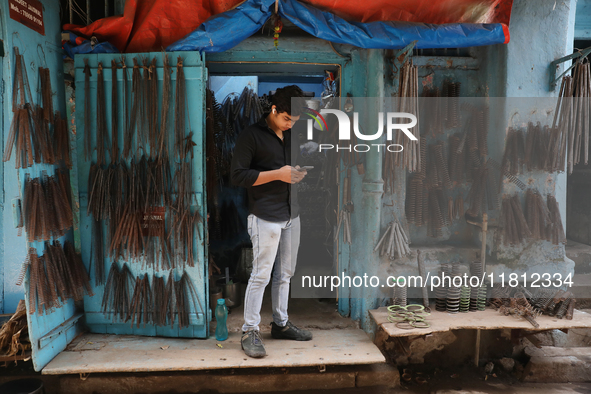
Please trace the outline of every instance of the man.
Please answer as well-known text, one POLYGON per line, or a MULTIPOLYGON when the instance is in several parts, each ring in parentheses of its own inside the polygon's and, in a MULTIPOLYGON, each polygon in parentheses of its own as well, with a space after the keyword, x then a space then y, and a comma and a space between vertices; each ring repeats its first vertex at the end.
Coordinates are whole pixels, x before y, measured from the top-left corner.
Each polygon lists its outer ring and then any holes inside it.
POLYGON ((299 87, 292 85, 277 90, 272 99, 271 113, 267 114, 258 122, 243 130, 240 134, 234 150, 231 168, 231 179, 234 184, 247 188, 249 203, 248 230, 253 246, 253 267, 246 291, 244 302, 244 318, 242 348, 248 356, 257 358, 266 356, 264 345, 259 333, 260 315, 264 291, 272 276, 272 306, 273 312, 272 337, 277 339, 312 340, 312 335, 309 331, 299 329, 289 321, 287 312, 290 280, 295 271, 300 235, 300 225, 296 190, 291 185, 300 182, 308 172, 291 166, 291 127, 300 117, 304 102, 301 98, 303 94, 299 87), (292 107, 291 101, 294 97, 301 103, 292 107))

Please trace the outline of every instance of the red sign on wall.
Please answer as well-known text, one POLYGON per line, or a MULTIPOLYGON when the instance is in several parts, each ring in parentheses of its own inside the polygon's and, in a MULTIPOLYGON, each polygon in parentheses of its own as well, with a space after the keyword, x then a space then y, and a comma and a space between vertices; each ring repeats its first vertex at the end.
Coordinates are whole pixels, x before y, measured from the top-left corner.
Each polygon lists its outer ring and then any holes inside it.
POLYGON ((43 13, 43 7, 41 2, 37 0, 9 0, 9 14, 11 19, 15 20, 37 32, 43 35, 45 34, 44 30, 43 13))

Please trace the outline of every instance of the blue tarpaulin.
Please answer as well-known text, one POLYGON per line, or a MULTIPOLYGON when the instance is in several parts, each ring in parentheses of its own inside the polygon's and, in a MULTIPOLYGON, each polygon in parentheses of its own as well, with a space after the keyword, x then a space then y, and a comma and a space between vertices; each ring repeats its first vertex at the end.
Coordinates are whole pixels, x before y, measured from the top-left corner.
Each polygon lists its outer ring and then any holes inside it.
POLYGON ((108 42, 96 43, 78 36, 71 32, 66 32, 62 33, 68 33, 68 40, 62 40, 62 45, 67 57, 74 58, 74 54, 102 53, 119 53, 118 49, 108 42))
MULTIPOLYGON (((282 0, 279 4, 279 14, 303 30, 314 36, 336 43, 347 44, 363 48, 402 49, 413 41, 417 41, 416 48, 455 48, 507 43, 509 39, 508 29, 504 24, 498 23, 490 24, 456 23, 438 25, 403 22, 373 22, 367 23, 349 22, 333 14, 293 0, 282 0)), ((209 53, 223 52, 235 46, 258 31, 272 15, 275 5, 275 0, 248 0, 232 10, 213 16, 201 24, 199 28, 182 39, 167 47, 166 51, 189 51, 196 50, 209 53)))

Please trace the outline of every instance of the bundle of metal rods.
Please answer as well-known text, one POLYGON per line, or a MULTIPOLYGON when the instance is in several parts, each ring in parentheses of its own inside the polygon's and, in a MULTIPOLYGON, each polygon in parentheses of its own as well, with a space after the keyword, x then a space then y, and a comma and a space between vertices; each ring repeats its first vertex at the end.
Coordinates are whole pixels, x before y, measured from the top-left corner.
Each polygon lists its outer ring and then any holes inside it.
POLYGON ((420 176, 416 175, 411 177, 409 183, 406 200, 406 218, 409 223, 413 223, 417 226, 421 226, 426 223, 427 215, 423 210, 423 200, 426 196, 427 191, 420 176))
POLYGON ((118 144, 119 138, 119 130, 118 125, 119 113, 118 90, 118 80, 117 73, 118 67, 117 62, 113 59, 111 62, 111 77, 112 81, 111 86, 111 148, 110 150, 111 164, 115 164, 119 159, 119 148, 118 144))
POLYGON ((548 126, 541 127, 539 122, 534 126, 531 121, 528 125, 525 140, 525 156, 524 161, 529 171, 540 170, 552 172, 552 169, 550 165, 551 159, 549 156, 549 146, 550 134, 548 126))
MULTIPOLYGON (((202 220, 199 208, 196 204, 193 181, 193 132, 187 132, 186 84, 182 57, 178 58, 176 66, 176 84, 173 98, 172 71, 168 56, 165 56, 162 83, 162 106, 160 102, 156 59, 133 58, 130 90, 128 68, 122 56, 120 65, 113 61, 110 66, 113 86, 111 109, 112 124, 110 142, 106 119, 107 104, 104 90, 103 67, 99 63, 97 71, 97 145, 93 147, 93 140, 85 132, 85 152, 90 162, 93 151, 97 151, 96 159, 90 167, 88 182, 88 214, 93 216, 93 249, 91 254, 95 267, 94 275, 97 284, 104 283, 105 246, 111 259, 125 258, 129 261, 141 261, 142 268, 167 269, 195 265, 194 246, 202 236, 199 227, 202 220), (119 154, 117 91, 116 80, 119 67, 123 76, 122 93, 122 112, 123 148, 119 154), (172 105, 174 109, 173 120, 169 119, 172 105), (107 154, 111 156, 107 164, 107 154)), ((85 99, 89 104, 88 85, 85 99)), ((90 68, 87 64, 86 73, 90 77, 90 68)))
POLYGON ((167 141, 169 126, 169 114, 172 85, 171 79, 172 69, 170 65, 168 55, 165 55, 164 59, 163 70, 162 95, 162 101, 160 121, 160 127, 158 139, 158 158, 161 160, 168 160, 168 145, 167 141))
POLYGON ((427 235, 435 238, 443 236, 442 228, 449 225, 448 204, 448 199, 445 190, 440 187, 429 189, 428 196, 428 210, 427 231, 427 235))
MULTIPOLYGON (((571 120, 572 98, 568 97, 569 93, 572 97, 572 93, 568 92, 572 90, 572 80, 570 76, 563 77, 563 79, 557 104, 549 137, 547 161, 544 166, 551 172, 560 172, 564 171, 567 152, 567 147, 569 144, 569 129, 571 120)), ((571 171, 571 166, 568 164, 569 171, 571 171)))
POLYGON ((185 147, 185 141, 186 137, 185 133, 186 95, 186 88, 184 71, 182 58, 179 56, 177 60, 177 69, 175 93, 175 104, 174 133, 175 149, 177 156, 182 162, 186 156, 185 147))
MULTIPOLYGON (((417 250, 417 259, 419 274, 425 284, 428 279, 428 274, 426 270, 421 250, 417 250)), ((430 306, 427 286, 422 286, 423 305, 425 308, 425 312, 430 313, 430 306)))
MULTIPOLYGON (((461 108, 469 113, 469 118, 465 125, 464 129, 458 142, 453 143, 455 150, 449 150, 459 156, 456 160, 456 174, 453 176, 461 178, 464 174, 469 180, 475 178, 474 171, 478 171, 486 161, 488 153, 488 107, 480 108, 468 103, 463 103, 461 108), (467 170, 465 174, 460 171, 467 170)), ((452 140, 450 140, 450 148, 452 144, 452 140)))
POLYGON ((487 167, 481 167, 473 171, 474 175, 471 187, 467 197, 467 201, 470 205, 468 212, 471 216, 475 217, 487 211, 487 188, 489 176, 489 172, 487 167))
POLYGON ((517 299, 511 299, 511 303, 509 307, 504 305, 499 308, 499 312, 507 316, 511 315, 521 317, 528 321, 533 327, 537 328, 540 326, 535 319, 540 315, 536 310, 532 308, 530 304, 517 303, 517 299))
POLYGON ((50 133, 49 125, 44 118, 44 109, 38 106, 34 110, 33 120, 34 118, 34 127, 31 129, 34 130, 33 146, 35 154, 34 155, 34 159, 36 163, 40 163, 42 161, 48 164, 55 164, 54 147, 54 142, 50 133))
POLYGON ((538 323, 535 321, 541 314, 572 320, 576 300, 571 292, 562 289, 540 288, 533 294, 523 287, 519 287, 515 289, 509 288, 500 292, 497 290, 491 299, 491 304, 502 313, 506 315, 514 315, 522 317, 529 321, 534 327, 538 327, 538 323))
POLYGON ((110 255, 118 257, 116 251, 120 250, 125 252, 125 258, 128 260, 132 260, 140 258, 145 247, 145 241, 142 234, 141 213, 133 211, 131 207, 132 203, 128 202, 125 206, 115 233, 111 241, 109 251, 110 255))
POLYGON ((228 127, 225 132, 220 141, 221 144, 226 144, 227 149, 220 147, 224 156, 231 154, 236 137, 245 127, 258 121, 264 114, 266 108, 263 102, 253 90, 247 85, 243 90, 240 95, 234 94, 225 98, 221 107, 221 111, 225 119, 223 122, 228 127))
POLYGON ((460 149, 461 137, 460 133, 457 133, 449 137, 449 167, 448 171, 449 175, 451 181, 455 183, 463 183, 466 178, 465 170, 467 161, 467 149, 460 149))
POLYGON ((105 280, 104 271, 104 254, 103 231, 102 226, 100 220, 93 219, 92 224, 92 228, 91 261, 91 265, 94 264, 95 269, 94 274, 95 284, 99 286, 103 285, 105 280))
POLYGON ((42 177, 31 179, 28 173, 26 175, 25 182, 24 205, 25 228, 27 233, 27 238, 29 242, 44 240, 48 240, 52 237, 58 237, 63 236, 68 229, 72 227, 73 223, 73 216, 68 196, 71 192, 64 189, 65 185, 60 175, 48 177, 44 170, 42 177))
POLYGON ((221 124, 220 120, 221 116, 221 107, 217 102, 213 91, 207 88, 206 93, 206 170, 206 180, 208 201, 208 205, 217 205, 219 192, 223 184, 222 173, 222 159, 221 152, 216 143, 216 134, 220 135, 221 124))
POLYGON ((441 186, 449 190, 449 189, 453 188, 448 170, 448 165, 444 153, 444 146, 443 141, 429 146, 430 155, 429 156, 431 159, 428 165, 427 174, 428 184, 433 187, 441 186))
POLYGON ((42 103, 44 114, 44 120, 52 125, 54 121, 53 116, 52 90, 51 85, 50 70, 47 68, 39 67, 39 78, 41 89, 41 93, 42 103))
POLYGON ((35 248, 30 248, 28 259, 29 271, 29 294, 28 298, 29 304, 29 313, 32 314, 38 311, 39 316, 45 312, 49 312, 50 309, 58 306, 58 304, 52 300, 52 295, 50 292, 50 286, 48 280, 48 275, 45 274, 44 260, 38 257, 35 248))
MULTIPOLYGON (((408 222, 420 226, 427 224, 427 235, 434 237, 442 237, 442 227, 450 225, 459 212, 463 212, 463 199, 455 201, 447 196, 447 190, 453 188, 448 171, 448 166, 443 153, 443 143, 438 143, 430 146, 430 160, 424 160, 426 171, 417 173, 409 179, 405 213, 408 222)), ((425 144, 421 148, 426 149, 425 144)))
POLYGON ((190 309, 204 311, 202 304, 197 291, 193 282, 186 272, 183 272, 179 283, 174 286, 177 291, 176 296, 177 306, 177 310, 179 318, 179 327, 181 328, 190 326, 189 313, 190 309))
POLYGON ((347 171, 347 176, 344 178, 343 185, 342 206, 337 218, 337 228, 334 237, 334 241, 337 242, 342 226, 343 230, 343 242, 350 245, 352 243, 351 222, 351 215, 354 211, 354 206, 352 198, 352 188, 351 184, 352 180, 351 175, 351 171, 350 167, 347 171))
POLYGON ((67 241, 64 243, 63 252, 59 241, 54 241, 53 245, 49 248, 50 252, 50 256, 57 260, 61 259, 65 265, 66 262, 70 273, 70 277, 64 277, 64 281, 68 282, 73 294, 73 298, 75 301, 82 300, 85 295, 94 296, 90 283, 90 279, 79 253, 77 253, 73 244, 67 241))
POLYGON ((180 280, 176 281, 174 277, 174 271, 170 271, 166 282, 164 277, 152 276, 151 281, 147 273, 135 278, 125 263, 120 271, 114 262, 111 267, 105 288, 101 308, 102 313, 108 316, 113 316, 113 320, 125 321, 137 326, 151 324, 162 326, 169 324, 173 327, 178 314, 178 323, 180 328, 187 327, 191 324, 189 316, 192 310, 203 310, 203 305, 198 295, 193 282, 186 272, 182 273, 180 280))
POLYGON ((426 117, 423 129, 435 136, 443 133, 445 115, 443 112, 443 108, 442 101, 446 99, 440 97, 440 88, 435 88, 429 89, 428 87, 424 87, 422 97, 421 113, 426 117))
MULTIPOLYGON (((127 112, 127 102, 125 106, 126 109, 125 114, 127 126, 125 130, 123 154, 123 158, 128 159, 135 153, 132 145, 136 132, 138 120, 141 119, 140 109, 141 107, 140 103, 143 99, 143 89, 140 68, 137 58, 133 58, 134 65, 132 71, 132 88, 133 100, 129 114, 127 112)), ((124 92, 126 98, 127 96, 127 78, 126 68, 124 68, 124 92)), ((143 142, 141 138, 141 134, 138 130, 137 137, 137 143, 139 146, 143 146, 143 142)), ((89 160, 88 156, 85 160, 89 160)))
POLYGON ((126 321, 131 320, 131 325, 133 328, 134 322, 137 323, 137 327, 139 328, 142 322, 144 326, 153 322, 153 296, 147 273, 142 277, 136 277, 135 287, 129 310, 129 313, 126 321))
POLYGON ((525 143, 522 130, 509 128, 506 139, 505 148, 501 166, 501 171, 504 175, 505 171, 514 176, 522 172, 524 161, 525 151, 525 143))
POLYGON ((153 323, 158 326, 165 326, 167 322, 167 312, 170 307, 171 299, 169 290, 166 285, 165 281, 163 277, 153 276, 152 281, 152 286, 151 293, 153 297, 153 323))
POLYGON ((551 140, 549 147, 558 158, 554 162, 553 167, 560 171, 564 162, 559 160, 566 155, 568 172, 572 173, 574 165, 582 162, 588 165, 589 151, 590 111, 591 85, 591 67, 588 61, 577 61, 572 72, 572 76, 565 76, 562 81, 560 92, 553 123, 553 128, 558 125, 556 140, 551 140))
POLYGON ((131 287, 134 283, 132 274, 125 263, 120 271, 118 267, 117 263, 113 262, 110 269, 104 290, 101 306, 101 310, 106 316, 110 316, 112 314, 114 320, 124 321, 128 316, 130 309, 130 301, 131 287))
POLYGON ((70 169, 72 168, 72 163, 70 157, 69 136, 67 123, 66 119, 62 118, 59 111, 56 111, 54 121, 55 160, 58 161, 62 160, 67 168, 70 169))
POLYGON ((531 232, 529 228, 521 207, 519 196, 516 194, 511 197, 507 196, 503 198, 501 213, 501 224, 504 241, 504 245, 517 245, 519 244, 531 236, 531 232))
POLYGON ((148 80, 146 97, 147 101, 148 133, 148 139, 150 150, 150 157, 153 161, 156 158, 159 151, 159 146, 158 142, 159 138, 158 110, 159 106, 158 91, 158 78, 156 74, 156 58, 153 58, 148 69, 148 80))
POLYGON ((91 112, 90 84, 91 72, 87 57, 84 61, 85 66, 83 71, 85 75, 84 84, 84 154, 85 160, 89 161, 92 156, 92 151, 91 112))
MULTIPOLYGON (((6 162, 10 160, 12 153, 13 145, 16 149, 15 168, 27 168, 33 165, 33 147, 38 147, 33 126, 34 122, 33 100, 30 89, 23 57, 19 52, 18 48, 14 46, 15 58, 15 73, 13 85, 12 105, 13 117, 4 152, 3 161, 6 162)), ((35 154, 36 162, 40 162, 40 153, 36 149, 35 154)))
POLYGON ((537 190, 528 189, 526 192, 525 210, 527 224, 531 232, 532 239, 541 240, 550 240, 551 238, 550 231, 551 233, 552 225, 550 218, 550 212, 546 203, 543 198, 537 190))
POLYGON ((550 233, 550 241, 554 244, 566 244, 566 238, 564 228, 562 222, 558 203, 553 195, 547 195, 547 205, 548 207, 551 226, 550 233))
POLYGON ((109 215, 111 211, 110 206, 111 204, 110 199, 111 195, 110 188, 111 185, 109 177, 110 172, 109 169, 103 169, 99 164, 92 164, 90 168, 88 182, 88 201, 87 214, 92 214, 95 220, 109 219, 109 215))
MULTIPOLYGON (((416 141, 411 140, 403 133, 397 133, 396 140, 396 144, 403 146, 402 154, 395 155, 395 164, 412 172, 421 172, 420 149, 420 126, 418 121, 419 117, 418 72, 418 67, 412 65, 412 60, 407 60, 400 69, 399 100, 398 106, 399 112, 407 112, 413 114, 417 117, 417 125, 410 130, 417 139, 416 141)), ((384 150, 386 156, 391 155, 391 153, 384 150)))
POLYGON ((445 81, 443 85, 443 96, 447 98, 445 107, 447 108, 446 117, 446 122, 445 124, 447 129, 451 129, 460 126, 460 113, 459 102, 461 82, 457 82, 445 81))
POLYGON ((88 275, 79 255, 75 251, 73 245, 67 242, 62 249, 60 241, 54 241, 53 245, 46 241, 44 253, 40 258, 34 248, 30 248, 24 267, 29 269, 29 286, 28 290, 29 312, 41 314, 57 307, 61 307, 62 303, 67 299, 82 300, 85 294, 93 295, 88 275))
POLYGON ((411 254, 411 251, 409 247, 410 241, 403 228, 397 219, 394 219, 388 226, 385 232, 374 249, 375 253, 379 248, 380 256, 387 255, 391 261, 411 254))

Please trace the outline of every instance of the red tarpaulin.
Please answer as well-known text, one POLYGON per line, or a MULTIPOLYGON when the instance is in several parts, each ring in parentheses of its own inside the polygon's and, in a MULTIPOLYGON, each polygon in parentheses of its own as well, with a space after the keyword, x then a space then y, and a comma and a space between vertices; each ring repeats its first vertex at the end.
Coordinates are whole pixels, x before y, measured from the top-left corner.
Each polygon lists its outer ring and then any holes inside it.
MULTIPOLYGON (((67 24, 62 28, 88 38, 95 35, 99 41, 108 41, 122 52, 134 53, 138 52, 159 51, 197 29, 199 25, 211 16, 228 10, 243 2, 242 0, 127 0, 123 16, 117 16, 101 19, 85 27, 67 24)), ((378 0, 361 2, 357 0, 306 0, 301 3, 306 3, 324 11, 329 11, 349 21, 363 22, 384 21, 398 21, 436 24, 455 23, 502 23, 508 26, 513 0, 442 0, 438 1, 426 0, 378 0)))
POLYGON ((378 0, 370 1, 348 0, 304 0, 303 2, 325 11, 330 11, 346 20, 366 23, 377 21, 397 21, 433 24, 460 23, 502 23, 508 26, 510 17, 513 0, 440 0, 436 1, 430 0, 378 0))

